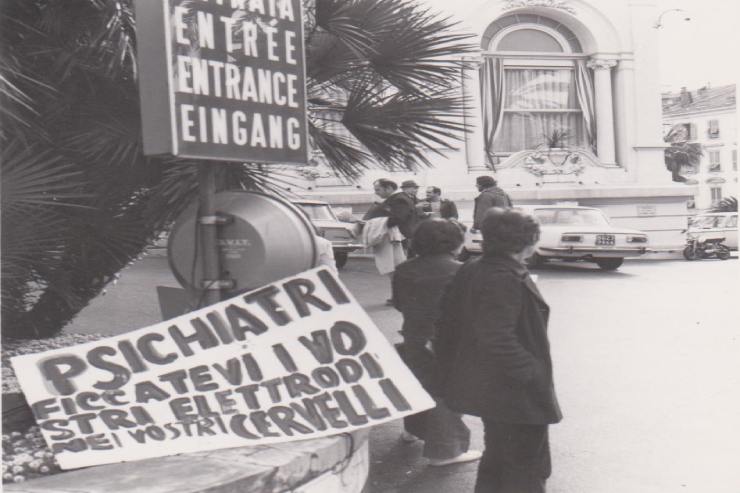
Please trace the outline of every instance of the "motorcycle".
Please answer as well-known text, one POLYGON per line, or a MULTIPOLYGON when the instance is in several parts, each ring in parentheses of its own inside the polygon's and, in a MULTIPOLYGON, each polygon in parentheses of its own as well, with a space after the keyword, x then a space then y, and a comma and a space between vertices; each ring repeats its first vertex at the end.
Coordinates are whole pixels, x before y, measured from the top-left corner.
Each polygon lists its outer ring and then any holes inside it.
POLYGON ((683 255, 685 259, 690 261, 715 257, 721 260, 726 260, 730 258, 730 249, 722 243, 725 241, 725 237, 704 237, 694 234, 688 234, 686 245, 683 251, 683 255))

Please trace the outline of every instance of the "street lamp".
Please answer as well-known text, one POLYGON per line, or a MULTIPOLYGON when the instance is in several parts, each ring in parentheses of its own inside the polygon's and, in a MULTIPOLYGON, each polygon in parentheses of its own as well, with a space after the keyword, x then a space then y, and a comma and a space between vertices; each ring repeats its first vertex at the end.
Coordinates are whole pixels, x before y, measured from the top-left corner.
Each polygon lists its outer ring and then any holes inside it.
MULTIPOLYGON (((662 22, 663 16, 671 12, 682 12, 686 13, 685 9, 675 8, 673 9, 669 9, 662 12, 661 13, 657 19, 652 28, 659 29, 662 27, 662 22)), ((686 15, 683 20, 687 22, 691 20, 690 16, 686 15)))

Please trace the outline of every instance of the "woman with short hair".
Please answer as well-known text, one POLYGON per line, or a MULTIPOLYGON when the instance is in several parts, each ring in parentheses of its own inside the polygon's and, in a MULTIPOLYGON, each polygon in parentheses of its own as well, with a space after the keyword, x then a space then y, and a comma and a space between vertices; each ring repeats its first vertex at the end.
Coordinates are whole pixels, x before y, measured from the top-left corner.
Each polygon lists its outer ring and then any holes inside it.
MULTIPOLYGON (((393 301, 396 308, 403 313, 404 319, 402 328, 403 342, 399 349, 404 361, 431 396, 438 396, 440 391, 436 357, 431 350, 430 342, 435 332, 435 322, 439 315, 439 302, 445 287, 462 265, 454 259, 463 241, 462 229, 446 219, 427 219, 419 224, 412 237, 412 245, 418 256, 397 266, 393 278, 393 301)), ((429 465, 439 466, 476 460, 482 455, 479 451, 469 451, 470 431, 462 421, 461 415, 451 411, 437 398, 437 406, 430 410, 405 418, 404 425, 406 431, 404 440, 409 441, 416 437, 424 440, 423 456, 429 458, 429 465)))
POLYGON ((458 271, 442 301, 442 316, 438 323, 439 331, 435 347, 440 363, 445 402, 454 411, 481 417, 483 421, 485 449, 479 465, 475 493, 543 493, 551 470, 547 425, 559 422, 562 417, 555 394, 547 328, 549 309, 523 263, 533 252, 539 237, 539 225, 533 217, 517 210, 494 208, 487 212, 481 224, 483 256, 467 263, 458 271))

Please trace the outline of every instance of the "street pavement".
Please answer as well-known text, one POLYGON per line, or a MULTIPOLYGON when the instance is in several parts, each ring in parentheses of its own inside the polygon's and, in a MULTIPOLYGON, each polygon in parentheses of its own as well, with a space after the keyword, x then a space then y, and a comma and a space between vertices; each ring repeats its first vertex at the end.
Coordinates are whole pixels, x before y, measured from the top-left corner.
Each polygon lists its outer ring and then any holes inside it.
MULTIPOLYGON (((739 263, 735 257, 728 261, 628 261, 616 272, 605 272, 586 264, 552 264, 533 272, 552 312, 549 331, 552 348, 556 387, 565 419, 550 429, 554 472, 548 483, 549 493, 740 493, 740 326, 737 322, 739 263)), ((430 468, 421 457, 421 443, 405 444, 399 440, 401 425, 398 421, 372 429, 369 493, 444 493, 473 491, 477 463, 430 468)), ((118 284, 109 288, 107 295, 97 298, 66 330, 70 332, 116 334, 142 327, 161 320, 154 286, 177 286, 163 257, 146 257, 124 271, 118 284)), ((350 259, 340 276, 392 343, 399 341, 400 315, 384 303, 389 293, 389 279, 378 275, 369 259, 350 259)), ((482 447, 482 428, 477 418, 465 418, 473 432, 473 448, 482 447)))

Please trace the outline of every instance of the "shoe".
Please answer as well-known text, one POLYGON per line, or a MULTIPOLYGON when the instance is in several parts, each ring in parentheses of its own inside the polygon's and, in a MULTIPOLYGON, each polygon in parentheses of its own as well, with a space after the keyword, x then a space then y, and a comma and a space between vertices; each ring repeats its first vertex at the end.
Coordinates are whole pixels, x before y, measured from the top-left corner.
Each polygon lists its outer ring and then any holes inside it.
POLYGON ((400 438, 402 442, 407 443, 412 443, 418 440, 419 440, 419 438, 412 434, 405 431, 402 433, 400 438))
POLYGON ((447 459, 429 459, 428 465, 434 467, 444 466, 449 465, 473 461, 479 460, 482 455, 481 451, 474 450, 470 450, 454 457, 447 459))

